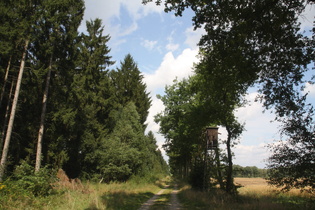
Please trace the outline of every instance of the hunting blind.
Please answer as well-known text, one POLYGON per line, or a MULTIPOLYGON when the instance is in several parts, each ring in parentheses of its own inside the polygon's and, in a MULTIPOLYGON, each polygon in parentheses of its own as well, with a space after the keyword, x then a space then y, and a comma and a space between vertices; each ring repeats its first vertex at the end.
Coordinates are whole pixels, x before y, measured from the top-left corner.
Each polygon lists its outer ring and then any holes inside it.
POLYGON ((214 149, 218 147, 218 127, 207 127, 206 130, 206 139, 207 149, 209 150, 214 149))

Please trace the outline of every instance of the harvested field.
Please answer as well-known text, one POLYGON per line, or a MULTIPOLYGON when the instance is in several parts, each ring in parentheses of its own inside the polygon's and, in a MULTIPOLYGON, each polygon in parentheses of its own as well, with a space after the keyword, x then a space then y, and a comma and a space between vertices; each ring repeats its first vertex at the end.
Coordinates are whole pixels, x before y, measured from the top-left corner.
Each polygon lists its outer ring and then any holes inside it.
POLYGON ((267 186, 267 183, 265 179, 261 178, 235 178, 234 181, 237 184, 239 184, 245 187, 254 186, 267 186))

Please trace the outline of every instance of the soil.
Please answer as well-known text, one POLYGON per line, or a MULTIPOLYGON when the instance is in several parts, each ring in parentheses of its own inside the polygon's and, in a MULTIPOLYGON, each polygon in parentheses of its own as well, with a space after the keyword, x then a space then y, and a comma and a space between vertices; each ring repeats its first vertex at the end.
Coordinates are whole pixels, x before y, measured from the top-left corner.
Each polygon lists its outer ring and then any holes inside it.
MULTIPOLYGON (((171 198, 170 203, 166 206, 168 206, 168 209, 175 210, 181 209, 181 205, 178 200, 177 195, 177 193, 180 191, 177 189, 177 185, 175 185, 173 191, 171 193, 171 198)), ((146 202, 141 206, 139 210, 146 210, 150 209, 150 207, 154 205, 155 202, 159 197, 169 186, 166 186, 166 188, 161 190, 146 202)))

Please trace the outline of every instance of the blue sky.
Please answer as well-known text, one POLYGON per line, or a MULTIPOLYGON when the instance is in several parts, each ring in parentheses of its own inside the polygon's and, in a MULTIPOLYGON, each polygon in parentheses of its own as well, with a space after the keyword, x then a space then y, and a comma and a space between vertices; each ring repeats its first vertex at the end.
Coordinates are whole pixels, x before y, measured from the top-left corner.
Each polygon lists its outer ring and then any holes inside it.
MULTIPOLYGON (((105 27, 104 33, 110 35, 111 39, 108 44, 111 49, 110 55, 116 62, 115 66, 119 66, 126 54, 130 53, 133 57, 144 76, 144 81, 147 85, 147 90, 151 93, 152 103, 148 119, 148 130, 152 130, 155 134, 160 147, 164 142, 163 136, 157 134, 159 126, 153 122, 153 116, 163 110, 163 103, 156 98, 156 94, 163 94, 165 85, 171 85, 176 76, 179 80, 192 74, 193 63, 199 62, 196 56, 198 52, 197 44, 203 32, 202 28, 194 32, 191 19, 194 14, 190 11, 185 11, 182 17, 176 17, 171 13, 164 13, 162 6, 157 6, 152 3, 146 5, 142 5, 140 0, 85 0, 86 9, 83 23, 79 30, 85 32, 85 21, 97 18, 102 19, 105 27)), ((268 155, 265 145, 281 138, 277 130, 278 124, 269 122, 275 118, 272 114, 268 112, 262 113, 263 109, 261 105, 253 100, 257 94, 256 89, 251 89, 247 97, 251 101, 250 104, 237 110, 236 114, 239 118, 240 122, 244 122, 246 130, 243 134, 238 145, 232 149, 235 154, 234 164, 238 164, 244 166, 256 166, 263 168, 265 165, 264 160, 268 155)), ((302 28, 306 30, 311 28, 314 20, 315 8, 307 8, 305 15, 301 18, 302 28)), ((315 86, 311 85, 307 85, 306 91, 310 92, 310 98, 315 100, 315 86)), ((220 138, 224 139, 226 136, 224 129, 220 127, 220 138)))

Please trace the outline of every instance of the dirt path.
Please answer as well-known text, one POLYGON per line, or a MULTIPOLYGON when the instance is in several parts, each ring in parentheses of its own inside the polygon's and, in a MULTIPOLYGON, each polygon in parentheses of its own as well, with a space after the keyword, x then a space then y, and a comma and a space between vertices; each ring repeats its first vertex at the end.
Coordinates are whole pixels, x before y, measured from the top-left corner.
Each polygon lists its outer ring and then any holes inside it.
MULTIPOLYGON (((168 206, 168 209, 172 210, 176 210, 181 209, 181 206, 178 200, 177 195, 177 194, 179 191, 177 188, 177 184, 176 186, 175 184, 174 189, 171 193, 171 198, 170 203, 166 206, 168 206)), ((139 210, 149 210, 151 206, 153 206, 155 202, 159 197, 159 196, 163 194, 163 193, 169 186, 165 187, 167 188, 161 190, 146 202, 141 206, 139 210)))
POLYGON ((160 195, 164 192, 166 188, 161 190, 151 198, 141 206, 139 210, 148 210, 150 207, 151 205, 152 207, 155 201, 156 200, 157 200, 160 195))
POLYGON ((177 188, 179 187, 176 184, 174 188, 174 189, 171 194, 171 200, 169 209, 173 209, 171 210, 175 209, 173 210, 181 209, 181 205, 178 200, 177 195, 179 191, 177 188))

